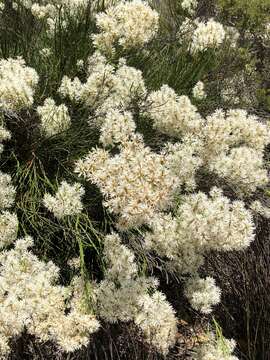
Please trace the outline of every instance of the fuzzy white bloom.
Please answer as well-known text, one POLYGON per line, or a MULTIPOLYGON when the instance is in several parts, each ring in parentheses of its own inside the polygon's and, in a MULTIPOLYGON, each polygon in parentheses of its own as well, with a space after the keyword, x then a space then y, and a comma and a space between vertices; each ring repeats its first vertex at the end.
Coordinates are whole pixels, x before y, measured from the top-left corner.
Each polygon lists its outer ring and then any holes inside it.
POLYGON ((196 8, 198 4, 197 0, 182 0, 181 5, 182 9, 186 10, 189 15, 193 15, 195 12, 196 8))
POLYGON ((164 294, 156 290, 152 296, 146 294, 140 297, 139 301, 139 305, 141 309, 137 316, 135 318, 135 322, 142 330, 147 340, 153 345, 160 351, 164 354, 168 353, 170 347, 174 345, 175 343, 177 331, 177 319, 175 315, 175 312, 172 307, 168 302, 164 294))
POLYGON ((173 89, 166 85, 163 85, 160 90, 151 93, 148 98, 148 108, 147 112, 149 116, 153 121, 154 127, 161 132, 174 137, 180 137, 184 134, 191 133, 197 133, 200 131, 202 124, 202 119, 195 106, 191 104, 190 99, 186 96, 178 96, 173 89))
POLYGON ((113 66, 107 62, 106 58, 98 52, 95 52, 88 60, 88 77, 85 83, 81 83, 77 77, 73 80, 66 77, 63 78, 59 91, 62 96, 66 96, 74 101, 81 102, 87 106, 96 109, 97 113, 102 117, 111 109, 118 109, 125 110, 135 98, 143 96, 146 92, 142 72, 132 67, 126 66, 124 59, 120 59, 118 66, 113 66))
POLYGON ((0 171, 0 209, 3 209, 8 208, 12 206, 14 202, 16 191, 14 187, 13 187, 11 183, 11 179, 10 175, 6 174, 5 174, 0 171))
POLYGON ((37 106, 37 113, 39 114, 41 121, 41 128, 44 133, 48 137, 52 136, 68 129, 71 124, 71 120, 68 111, 67 107, 63 104, 57 106, 52 98, 46 98, 43 106, 37 106))
POLYGON ((222 24, 219 23, 212 19, 210 19, 207 23, 201 22, 197 22, 197 27, 194 32, 192 36, 190 47, 191 53, 195 53, 200 51, 204 51, 208 49, 218 47, 222 44, 225 39, 226 33, 222 24))
POLYGON ((188 299, 191 305, 194 309, 203 313, 208 314, 212 312, 212 307, 220 302, 221 296, 221 292, 220 288, 215 285, 215 279, 211 277, 206 277, 204 280, 198 277, 194 277, 189 279, 185 285, 185 295, 188 299))
POLYGON ((207 250, 216 250, 220 251, 239 250, 246 248, 254 239, 254 227, 252 215, 245 207, 244 203, 240 201, 231 201, 223 195, 221 189, 213 188, 210 192, 210 197, 201 192, 189 195, 184 198, 178 209, 178 234, 187 242, 195 244, 199 248, 207 250))
POLYGON ((236 342, 232 339, 231 340, 223 338, 215 339, 213 334, 211 339, 206 343, 202 345, 198 348, 194 357, 195 360, 238 360, 238 358, 232 354, 236 346, 236 342))
POLYGON ((4 211, 4 212, 0 214, 0 248, 2 248, 12 243, 16 240, 18 227, 18 220, 16 214, 13 214, 7 211, 4 211))
POLYGON ((0 125, 0 143, 4 142, 2 141, 10 140, 11 138, 11 133, 4 127, 0 125))
POLYGON ((198 169, 202 164, 202 160, 199 156, 200 151, 202 144, 198 139, 192 136, 187 136, 182 139, 182 143, 168 144, 164 147, 163 151, 166 156, 167 166, 178 179, 178 186, 184 186, 188 190, 193 190, 196 186, 195 174, 198 169))
POLYGON ((207 95, 206 96, 204 84, 202 81, 200 81, 193 87, 192 91, 193 97, 197 100, 201 100, 205 99, 207 95))
POLYGON ((229 184, 234 187, 234 190, 240 194, 238 195, 248 195, 254 192, 259 187, 265 186, 269 181, 267 170, 264 166, 263 153, 245 146, 234 148, 227 154, 222 154, 213 159, 209 167, 209 169, 222 178, 229 184))
POLYGON ((157 12, 150 7, 145 1, 137 0, 132 0, 134 1, 128 2, 121 1, 114 6, 108 8, 104 13, 100 13, 96 15, 96 20, 97 26, 100 31, 100 33, 93 36, 95 47, 101 51, 108 53, 112 52, 115 45, 119 45, 126 49, 135 47, 140 47, 151 40, 154 37, 158 30, 158 21, 159 17, 157 12))
POLYGON ((76 65, 79 70, 83 69, 84 67, 84 60, 83 59, 79 59, 78 61, 77 59, 76 65))
POLYGON ((133 141, 125 143, 119 154, 111 157, 109 153, 101 149, 96 149, 90 152, 86 158, 77 162, 75 171, 99 187, 105 199, 104 205, 113 213, 119 216, 118 226, 125 228, 139 226, 149 221, 156 211, 168 208, 171 204, 174 192, 177 185, 177 179, 165 165, 166 159, 164 155, 155 153, 145 146, 139 137, 133 141))
POLYGON ((152 296, 148 295, 149 290, 156 290, 157 282, 154 278, 138 277, 138 270, 133 252, 121 243, 120 237, 116 234, 106 235, 104 247, 104 254, 108 267, 105 275, 105 279, 99 284, 94 286, 94 296, 96 300, 97 311, 100 317, 112 323, 119 321, 128 321, 133 320, 142 330, 145 336, 146 340, 166 354, 169 348, 175 343, 175 337, 177 329, 177 321, 174 311, 162 293, 155 291, 152 296))
POLYGON ((222 110, 218 110, 206 118, 206 124, 203 129, 202 134, 205 145, 205 148, 203 152, 203 157, 207 160, 211 160, 217 156, 227 151, 232 147, 244 144, 247 146, 262 152, 267 144, 268 145, 270 141, 270 131, 268 126, 258 121, 257 116, 250 115, 244 110, 237 109, 225 112, 222 110))
POLYGON ((64 76, 61 82, 61 84, 58 90, 59 93, 64 97, 68 97, 70 100, 75 101, 80 101, 80 96, 82 89, 82 84, 80 80, 76 77, 72 80, 70 79, 66 76, 64 76))
POLYGON ((135 132, 136 125, 130 112, 125 112, 121 113, 120 111, 116 110, 109 110, 109 112, 107 113, 101 128, 100 142, 105 146, 111 145, 115 145, 127 142, 129 140, 131 140, 135 132))
POLYGON ((266 217, 264 218, 270 219, 270 211, 269 207, 264 206, 260 201, 256 200, 252 202, 250 206, 250 209, 256 213, 261 214, 259 215, 266 217))
POLYGON ((150 227, 152 231, 146 234, 144 240, 144 248, 149 251, 149 250, 153 251, 160 256, 169 259, 168 267, 172 270, 177 270, 179 274, 195 273, 199 267, 203 264, 203 254, 202 249, 197 247, 196 243, 187 241, 180 234, 178 222, 178 219, 169 214, 155 215, 150 222, 150 227))
POLYGON ((46 193, 43 200, 44 206, 54 214, 57 218, 61 218, 65 216, 74 215, 78 214, 83 210, 82 197, 85 191, 82 186, 78 183, 71 185, 66 182, 67 181, 62 181, 62 182, 55 195, 55 196, 46 193))
POLYGON ((34 90, 37 84, 38 80, 38 76, 35 70, 29 67, 25 66, 25 62, 22 58, 18 57, 17 59, 12 59, 10 58, 6 60, 2 59, 0 61, 0 109, 9 110, 14 111, 29 107, 33 104, 33 100, 34 90))
POLYGON ((6 355, 9 351, 8 342, 11 338, 21 335, 25 329, 31 334, 36 336, 40 341, 55 341, 66 351, 73 351, 88 343, 90 334, 98 330, 99 324, 93 315, 88 313, 81 305, 81 296, 75 299, 71 297, 71 293, 75 291, 71 288, 67 288, 54 284, 59 276, 59 270, 52 262, 46 263, 41 262, 28 248, 33 245, 33 240, 29 237, 17 240, 14 249, 0 253, 0 299, 1 303, 0 314, 0 347, 1 355, 6 355))
POLYGON ((31 11, 34 17, 35 17, 38 19, 42 19, 46 17, 55 17, 57 14, 57 9, 54 5, 50 4, 45 5, 41 5, 37 3, 34 3, 31 8, 31 11))
POLYGON ((109 268, 106 274, 107 279, 113 280, 117 280, 121 283, 123 281, 132 279, 138 270, 137 266, 135 262, 135 257, 132 251, 127 248, 126 246, 121 244, 121 240, 120 236, 115 233, 105 236, 104 250, 104 254, 108 263, 109 263, 109 268))

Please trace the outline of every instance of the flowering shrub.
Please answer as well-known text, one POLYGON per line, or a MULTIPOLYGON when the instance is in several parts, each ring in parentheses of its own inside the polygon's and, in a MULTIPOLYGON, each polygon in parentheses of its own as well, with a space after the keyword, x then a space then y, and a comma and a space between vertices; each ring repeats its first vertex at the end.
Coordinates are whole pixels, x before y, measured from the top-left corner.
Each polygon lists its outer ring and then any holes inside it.
MULTIPOLYGON (((2 5, 0 16, 4 23, 15 14, 23 30, 21 39, 13 32, 0 31, 3 42, 0 47, 0 273, 0 356, 6 356, 12 349, 11 341, 27 333, 33 335, 39 341, 51 341, 64 353, 79 350, 91 343, 90 335, 98 331, 103 323, 132 323, 147 344, 167 357, 179 338, 178 321, 184 310, 173 305, 189 301, 191 308, 210 321, 209 314, 222 303, 222 289, 202 266, 209 255, 237 251, 242 254, 255 239, 258 215, 269 219, 267 203, 268 169, 267 148, 270 142, 269 124, 255 112, 253 107, 241 108, 243 103, 234 88, 235 79, 246 71, 246 59, 237 40, 245 36, 229 23, 213 17, 213 13, 220 14, 220 7, 208 14, 201 1, 137 1, 62 1, 37 3, 26 1, 2 5), (164 273, 176 289, 174 302, 166 286, 164 273), (26 22, 33 24, 33 29, 27 28, 26 22)), ((210 337, 206 343, 196 348, 194 360, 216 359, 234 360, 235 341, 226 339, 224 348, 215 337, 210 337)), ((240 80, 248 88, 244 75, 240 80)), ((264 43, 268 33, 266 25, 264 43)))

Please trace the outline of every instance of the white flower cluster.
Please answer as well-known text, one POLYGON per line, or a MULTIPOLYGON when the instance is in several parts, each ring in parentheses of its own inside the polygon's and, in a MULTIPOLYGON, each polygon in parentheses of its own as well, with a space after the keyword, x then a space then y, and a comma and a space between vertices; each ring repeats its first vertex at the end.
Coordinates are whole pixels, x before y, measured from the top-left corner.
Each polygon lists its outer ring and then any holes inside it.
POLYGON ((150 289, 154 290, 158 284, 154 278, 138 277, 138 270, 133 252, 121 243, 120 237, 116 234, 106 235, 104 247, 104 252, 108 267, 104 280, 94 288, 98 315, 110 322, 133 320, 142 330, 145 336, 146 340, 163 352, 167 353, 170 346, 174 345, 177 328, 176 326, 177 320, 175 316, 174 311, 162 293, 155 291, 152 296, 148 295, 150 289))
POLYGON ((214 335, 212 335, 210 341, 205 344, 204 344, 197 349, 194 359, 195 360, 238 360, 237 356, 232 355, 236 346, 235 340, 231 339, 231 340, 224 338, 215 339, 214 335))
POLYGON ((18 57, 17 59, 10 58, 6 60, 2 59, 0 61, 0 109, 14 111, 18 111, 24 108, 30 107, 33 103, 34 90, 38 82, 39 78, 35 70, 29 67, 25 66, 25 62, 22 58, 18 57))
POLYGON ((136 125, 130 112, 122 112, 122 113, 118 110, 112 110, 114 109, 108 111, 104 119, 100 130, 101 132, 100 141, 103 146, 115 145, 119 144, 123 144, 132 139, 135 133, 136 125))
POLYGON ((268 219, 270 219, 270 211, 269 207, 263 205, 259 200, 256 200, 252 202, 250 206, 250 209, 254 212, 261 215, 262 216, 268 219))
POLYGON ((202 100, 206 98, 206 95, 204 87, 205 87, 203 82, 201 81, 200 81, 193 87, 192 91, 193 97, 197 100, 202 100))
POLYGON ((10 140, 11 136, 10 132, 4 127, 5 126, 0 125, 0 156, 3 150, 3 146, 2 142, 8 140, 10 140))
POLYGON ((54 18, 57 14, 57 10, 55 6, 53 4, 41 5, 37 3, 34 3, 31 8, 31 11, 34 17, 35 17, 38 19, 42 19, 46 17, 50 17, 54 18))
POLYGON ((53 284, 58 278, 59 270, 52 262, 46 263, 39 261, 40 260, 27 249, 34 244, 30 237, 17 240, 14 249, 0 253, 0 300, 1 304, 0 313, 0 353, 3 356, 9 352, 9 340, 14 337, 20 335, 26 329, 31 334, 43 341, 53 340, 65 351, 73 351, 85 345, 89 342, 89 335, 98 330, 99 324, 93 315, 86 312, 81 305, 81 299, 76 296, 72 297, 72 288, 66 288, 62 286, 53 284))
POLYGON ((37 112, 40 117, 41 121, 41 128, 45 135, 49 137, 64 131, 68 129, 71 124, 71 120, 68 111, 67 107, 63 104, 57 106, 52 98, 46 98, 43 106, 37 106, 37 112))
POLYGON ((97 114, 104 114, 111 109, 115 109, 119 108, 125 110, 131 103, 134 98, 141 97, 146 91, 141 71, 126 65, 124 60, 119 61, 118 67, 114 67, 108 63, 105 57, 98 52, 95 52, 93 56, 88 59, 88 77, 86 83, 81 83, 77 77, 73 81, 67 77, 63 77, 59 92, 62 96, 68 97, 73 101, 80 102, 97 110, 97 114))
POLYGON ((237 192, 239 196, 244 195, 248 195, 253 192, 259 187, 265 186, 269 181, 267 170, 264 166, 263 154, 260 152, 242 145, 241 147, 232 149, 228 155, 222 154, 216 157, 209 166, 210 170, 212 171, 222 178, 233 187, 235 192, 237 192))
POLYGON ((80 213, 83 208, 82 200, 81 199, 85 192, 82 186, 78 183, 71 185, 66 182, 67 181, 62 181, 62 182, 54 196, 46 193, 43 200, 44 206, 54 214, 59 219, 65 216, 75 215, 80 213))
POLYGON ((108 8, 104 13, 100 13, 96 15, 96 23, 100 33, 93 36, 94 44, 100 51, 111 54, 114 50, 114 46, 119 45, 126 49, 135 47, 140 47, 151 40, 154 37, 158 30, 158 21, 159 17, 157 12, 150 7, 145 1, 139 0, 135 0, 128 2, 122 1, 115 5, 108 8))
POLYGON ((270 141, 270 131, 267 125, 259 122, 256 116, 249 116, 246 111, 237 109, 238 110, 231 110, 226 113, 222 110, 218 110, 206 119, 206 124, 202 131, 202 135, 204 143, 204 148, 202 152, 202 156, 210 170, 215 172, 219 176, 235 187, 239 194, 248 194, 254 192, 257 187, 266 185, 268 181, 267 171, 264 165, 263 158, 263 150, 270 141))
POLYGON ((161 132, 174 137, 180 137, 188 133, 197 133, 202 125, 202 119, 195 106, 191 104, 190 99, 186 96, 178 96, 173 89, 166 85, 163 85, 160 90, 151 93, 147 99, 148 105, 147 113, 152 120, 155 128, 161 132))
POLYGON ((191 277, 185 285, 185 295, 188 299, 191 305, 194 309, 203 313, 208 314, 212 312, 212 307, 220 302, 221 292, 220 288, 216 286, 214 278, 210 277, 206 277, 204 280, 198 277, 191 277))
POLYGON ((195 173, 202 164, 202 160, 199 155, 202 144, 196 137, 187 136, 182 138, 182 142, 173 144, 169 143, 163 148, 163 152, 166 156, 166 165, 177 178, 178 180, 178 187, 183 186, 188 190, 194 190, 196 187, 195 173))
POLYGON ((195 12, 196 8, 198 4, 198 1, 196 0, 182 0, 181 5, 182 9, 184 9, 189 15, 193 15, 195 12))
POLYGON ((156 211, 163 210, 170 206, 177 183, 177 179, 166 166, 166 160, 165 155, 155 153, 145 146, 140 138, 136 138, 132 141, 128 142, 121 148, 119 153, 112 157, 108 152, 102 149, 95 149, 88 154, 85 158, 77 162, 75 171, 99 187, 105 199, 104 205, 113 213, 119 216, 118 226, 122 228, 126 228, 138 226, 148 222, 156 211))
POLYGON ((18 220, 16 214, 13 214, 7 211, 5 211, 0 214, 0 249, 3 248, 12 243, 16 240, 17 234, 18 224, 18 220))
POLYGON ((11 182, 11 178, 10 175, 6 174, 5 174, 0 171, 0 209, 4 209, 9 208, 13 205, 15 197, 16 191, 11 182))
POLYGON ((197 27, 192 35, 191 41, 190 48, 191 53, 195 53, 204 51, 211 48, 216 48, 220 46, 223 42, 225 40, 226 34, 225 30, 222 24, 219 23, 212 19, 209 19, 206 23, 202 22, 196 22, 197 27))
POLYGON ((222 192, 216 188, 213 188, 209 197, 205 194, 200 192, 189 195, 183 198, 179 206, 175 218, 171 214, 165 215, 155 215, 150 223, 152 231, 145 235, 144 244, 145 248, 153 251, 162 257, 166 257, 171 262, 171 266, 181 273, 194 273, 203 262, 203 255, 206 251, 213 250, 221 251, 238 250, 246 248, 254 238, 254 227, 252 215, 245 207, 243 202, 239 201, 235 201, 231 203, 229 199, 222 195, 222 192))

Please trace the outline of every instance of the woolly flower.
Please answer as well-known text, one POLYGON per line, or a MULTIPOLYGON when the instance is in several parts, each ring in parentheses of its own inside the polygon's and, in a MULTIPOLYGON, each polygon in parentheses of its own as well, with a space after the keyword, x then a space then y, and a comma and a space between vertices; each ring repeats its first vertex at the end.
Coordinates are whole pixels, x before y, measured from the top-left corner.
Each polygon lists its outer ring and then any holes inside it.
POLYGON ((130 2, 126 2, 122 1, 114 6, 108 8, 104 13, 100 13, 96 15, 96 23, 100 33, 93 36, 95 47, 104 52, 109 53, 113 52, 114 46, 118 44, 125 49, 136 47, 140 47, 151 40, 154 37, 158 30, 158 21, 159 17, 157 12, 150 7, 145 1, 138 0, 134 0, 130 2))
POLYGON ((72 80, 70 79, 66 76, 64 76, 61 82, 61 84, 58 90, 59 93, 64 97, 68 97, 70 100, 75 101, 79 101, 80 99, 80 95, 82 88, 82 84, 80 80, 77 77, 72 80))
POLYGON ((177 330, 175 313, 163 294, 157 291, 153 291, 158 285, 155 279, 142 276, 138 277, 138 270, 133 252, 121 243, 120 237, 116 234, 106 235, 105 241, 104 254, 108 268, 105 274, 105 279, 93 287, 94 296, 96 303, 97 313, 105 320, 113 323, 119 321, 128 321, 133 320, 142 330, 145 336, 146 340, 163 352, 166 353, 169 347, 175 343, 175 335, 177 330), (153 296, 147 295, 152 290, 153 296))
POLYGON ((161 132, 174 137, 180 137, 184 134, 191 133, 195 133, 199 132, 202 125, 202 119, 198 112, 196 107, 192 104, 187 96, 178 96, 173 89, 166 85, 163 85, 160 90, 151 93, 148 98, 148 108, 147 113, 153 121, 154 127, 161 132))
POLYGON ((252 202, 250 206, 250 209, 256 213, 259 214, 264 217, 268 219, 270 219, 270 209, 262 204, 260 201, 256 200, 252 202))
POLYGON ((223 338, 223 337, 219 339, 215 340, 213 335, 212 339, 208 342, 200 346, 197 350, 194 358, 197 360, 238 360, 238 358, 232 354, 236 346, 235 340, 231 339, 231 340, 223 338))
POLYGON ((126 110, 135 98, 143 95, 146 91, 141 71, 125 65, 125 62, 122 58, 118 66, 113 66, 107 62, 106 58, 98 52, 95 52, 88 60, 88 77, 85 83, 81 83, 77 77, 73 80, 66 77, 63 78, 59 91, 62 96, 68 97, 73 101, 81 102, 90 107, 95 109, 100 116, 104 116, 109 110, 116 109, 126 110))
POLYGON ((0 171, 0 209, 8 208, 12 206, 14 202, 16 191, 14 187, 12 186, 11 181, 11 177, 7 174, 5 174, 0 171))
POLYGON ((185 286, 185 295, 188 299, 191 305, 194 309, 208 315, 212 311, 212 307, 220 302, 221 294, 220 288, 215 285, 215 280, 211 277, 206 277, 204 280, 198 277, 190 278, 187 282, 185 286))
POLYGON ((168 267, 172 270, 177 270, 177 272, 181 274, 194 273, 203 263, 202 249, 199 249, 196 243, 188 241, 180 234, 177 217, 176 219, 170 214, 157 214, 152 219, 149 225, 151 229, 151 232, 146 233, 144 240, 144 248, 149 251, 153 251, 161 257, 165 257, 169 260, 168 267))
POLYGON ((107 113, 101 128, 101 132, 100 141, 104 146, 121 144, 126 142, 131 139, 135 131, 136 125, 130 112, 124 112, 122 113, 117 110, 111 110, 107 113))
POLYGON ((238 40, 240 36, 240 34, 238 30, 235 27, 231 26, 226 26, 225 28, 226 34, 226 38, 229 42, 231 47, 234 48, 238 47, 237 46, 238 40))
POLYGON ((48 194, 44 195, 43 203, 57 218, 61 218, 65 216, 75 215, 80 213, 83 208, 82 200, 81 199, 85 192, 82 186, 78 183, 72 184, 74 185, 69 185, 66 181, 62 181, 62 182, 55 195, 55 196, 48 194))
POLYGON ((10 140, 11 138, 11 133, 4 127, 0 125, 0 142, 7 141, 5 140, 10 140))
POLYGON ((181 3, 181 5, 182 9, 186 10, 189 15, 193 15, 195 12, 195 10, 198 4, 197 0, 183 0, 181 3))
POLYGON ((240 195, 248 195, 253 192, 259 187, 265 186, 269 181, 266 167, 264 169, 263 153, 247 147, 243 146, 238 148, 234 148, 227 154, 222 154, 213 159, 209 167, 209 169, 225 180, 229 184, 234 187, 236 192, 240 195))
POLYGON ((201 81, 200 81, 193 87, 192 91, 193 97, 197 100, 202 100, 206 98, 206 94, 204 88, 204 83, 201 81))
POLYGON ((164 147, 163 152, 166 156, 167 167, 171 170, 174 176, 177 176, 178 180, 178 186, 185 186, 187 190, 192 190, 196 187, 196 183, 195 176, 196 172, 201 165, 202 161, 199 155, 202 144, 199 140, 191 136, 187 136, 182 139, 182 143, 168 144, 164 147))
POLYGON ((42 341, 53 341, 57 343, 66 351, 73 351, 88 343, 90 334, 98 330, 99 324, 94 316, 84 311, 80 305, 81 301, 81 297, 75 300, 71 297, 71 293, 74 292, 72 288, 67 288, 54 284, 58 278, 59 270, 52 262, 45 263, 40 261, 28 248, 33 245, 33 241, 31 237, 27 237, 16 241, 15 248, 0 254, 0 300, 1 304, 0 313, 0 345, 1 355, 6 355, 9 351, 8 343, 12 338, 21 335, 27 329, 28 333, 35 336, 42 341), (67 308, 66 301, 69 305, 67 308))
POLYGON ((264 147, 270 142, 270 130, 266 125, 258 121, 257 116, 250 115, 244 110, 237 109, 225 112, 222 110, 218 110, 206 118, 206 124, 203 129, 202 134, 205 145, 204 144, 203 158, 211 160, 220 154, 228 151, 231 147, 244 144, 259 151, 263 151, 264 147))
POLYGON ((31 8, 32 15, 38 19, 42 19, 46 17, 55 17, 57 14, 57 9, 54 5, 50 4, 44 5, 40 5, 37 3, 33 3, 32 7, 31 8))
POLYGON ((175 315, 175 312, 170 304, 168 303, 164 294, 156 290, 152 296, 146 294, 140 297, 139 301, 140 311, 135 318, 135 324, 139 326, 142 330, 147 340, 160 351, 165 354, 168 354, 169 348, 175 344, 175 342, 177 331, 177 319, 175 315))
POLYGON ((96 149, 90 152, 86 158, 77 162, 75 171, 99 187, 105 199, 104 205, 113 213, 119 216, 118 226, 122 228, 128 228, 142 225, 150 220, 154 212, 160 210, 168 208, 171 204, 174 192, 177 185, 177 180, 165 166, 165 159, 164 155, 153 153, 147 146, 146 148, 140 138, 135 138, 134 141, 127 142, 120 152, 111 158, 109 153, 101 149, 96 149))
POLYGON ((201 192, 189 195, 185 197, 179 207, 177 216, 178 220, 178 230, 179 236, 201 249, 222 251, 239 250, 246 248, 254 239, 254 226, 251 213, 245 207, 244 203, 240 201, 230 202, 229 199, 222 195, 222 191, 214 187, 210 192, 210 197, 201 192))
POLYGON ((35 70, 29 67, 25 67, 25 61, 20 57, 16 59, 10 59, 4 60, 0 60, 0 109, 9 110, 14 111, 29 107, 33 104, 33 100, 34 90, 37 84, 38 80, 38 76, 35 70))
POLYGON ((225 38, 226 34, 223 25, 217 22, 210 18, 207 23, 199 22, 197 23, 197 27, 194 32, 192 36, 190 47, 190 52, 195 53, 200 51, 204 51, 210 48, 215 48, 220 46, 223 42, 225 38))
POLYGON ((104 252, 106 259, 109 264, 109 269, 107 273, 107 279, 118 280, 121 284, 123 280, 128 280, 132 279, 135 274, 137 274, 137 266, 135 262, 135 257, 132 251, 129 250, 126 246, 121 244, 121 240, 118 234, 112 234, 106 236, 104 246, 104 252))
POLYGON ((52 136, 68 129, 71 124, 71 120, 68 111, 67 107, 63 104, 57 106, 52 98, 47 98, 44 102, 44 106, 37 106, 37 113, 39 114, 41 121, 41 126, 42 130, 46 135, 48 137, 52 136))
POLYGON ((0 248, 2 248, 12 243, 16 240, 18 227, 18 220, 16 214, 13 214, 6 211, 4 211, 0 216, 0 248))

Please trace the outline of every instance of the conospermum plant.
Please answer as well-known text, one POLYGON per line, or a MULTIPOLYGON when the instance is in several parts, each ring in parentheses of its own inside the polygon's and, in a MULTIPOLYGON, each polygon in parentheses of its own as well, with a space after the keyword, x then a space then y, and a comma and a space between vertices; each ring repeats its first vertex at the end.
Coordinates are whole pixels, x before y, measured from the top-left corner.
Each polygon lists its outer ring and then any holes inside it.
MULTIPOLYGON (((21 27, 28 18, 36 31, 23 33, 25 43, 4 32, 0 63, 0 148, 1 152, 0 197, 0 356, 6 357, 12 350, 11 342, 26 332, 42 342, 51 341, 64 353, 82 349, 92 342, 92 334, 98 332, 102 323, 134 323, 146 343, 166 357, 176 345, 180 312, 167 297, 165 280, 174 281, 176 302, 189 303, 194 312, 209 320, 209 315, 222 303, 222 290, 213 278, 201 271, 209 252, 245 251, 256 238, 256 216, 270 217, 264 194, 269 181, 265 151, 270 142, 270 129, 267 123, 245 109, 216 107, 213 98, 214 84, 208 78, 211 71, 218 73, 218 64, 225 60, 228 52, 236 57, 238 33, 212 17, 200 17, 200 1, 182 1, 174 5, 173 27, 166 26, 168 8, 155 1, 132 0, 128 1, 66 1, 37 3, 29 1, 6 3, 0 14, 4 22, 16 13, 21 27)), ((205 343, 194 350, 196 359, 234 360, 235 341, 224 339, 226 351, 213 335, 205 343)))

